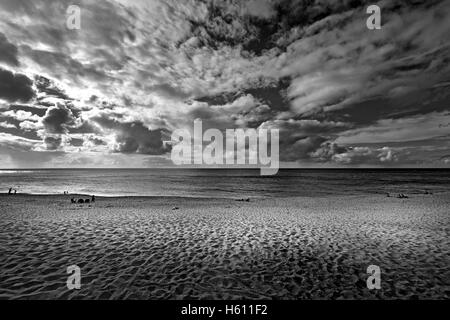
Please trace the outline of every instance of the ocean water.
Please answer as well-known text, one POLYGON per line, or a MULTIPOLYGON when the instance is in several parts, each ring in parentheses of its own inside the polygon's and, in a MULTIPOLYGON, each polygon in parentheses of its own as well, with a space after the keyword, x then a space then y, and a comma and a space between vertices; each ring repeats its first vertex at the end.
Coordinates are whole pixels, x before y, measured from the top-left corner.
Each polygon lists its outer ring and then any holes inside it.
POLYGON ((228 198, 251 197, 275 197, 345 195, 392 193, 418 194, 427 191, 435 193, 450 191, 450 170, 322 170, 300 169, 282 169, 276 176, 260 176, 259 170, 244 169, 57 169, 47 169, 43 170, 0 170, 0 193, 7 192, 10 187, 16 188, 19 193, 46 194, 61 194, 66 190, 71 193, 92 194, 103 196, 170 196, 193 197, 224 197, 228 198))

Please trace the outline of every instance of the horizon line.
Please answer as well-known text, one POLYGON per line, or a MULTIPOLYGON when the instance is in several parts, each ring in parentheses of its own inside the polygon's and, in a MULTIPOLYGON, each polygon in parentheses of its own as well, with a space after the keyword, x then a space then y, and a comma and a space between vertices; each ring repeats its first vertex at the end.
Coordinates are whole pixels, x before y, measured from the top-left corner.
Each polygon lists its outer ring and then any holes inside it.
MULTIPOLYGON (((90 167, 86 168, 74 167, 48 168, 42 168, 38 167, 34 168, 29 167, 27 168, 0 168, 0 171, 17 171, 24 170, 22 171, 39 170, 165 170, 169 169, 180 170, 260 170, 260 167, 247 167, 249 168, 241 167, 150 167, 146 168, 138 167, 90 167)), ((280 167, 279 170, 450 170, 450 167, 280 167)))

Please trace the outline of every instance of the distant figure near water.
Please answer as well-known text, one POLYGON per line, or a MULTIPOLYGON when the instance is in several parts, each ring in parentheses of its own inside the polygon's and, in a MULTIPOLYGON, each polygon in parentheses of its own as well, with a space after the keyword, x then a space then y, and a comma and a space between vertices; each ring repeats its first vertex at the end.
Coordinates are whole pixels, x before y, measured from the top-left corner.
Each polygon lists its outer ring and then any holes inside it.
POLYGON ((92 195, 91 200, 91 202, 95 202, 95 195, 92 195))
POLYGON ((11 195, 12 193, 12 188, 9 188, 8 194, 11 195))

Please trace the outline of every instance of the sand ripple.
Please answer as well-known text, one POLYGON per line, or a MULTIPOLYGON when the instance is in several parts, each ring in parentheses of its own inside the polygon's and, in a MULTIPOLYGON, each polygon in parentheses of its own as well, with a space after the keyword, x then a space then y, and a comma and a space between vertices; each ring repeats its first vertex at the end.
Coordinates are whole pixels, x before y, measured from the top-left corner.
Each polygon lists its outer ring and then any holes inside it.
POLYGON ((99 199, 93 207, 72 205, 62 197, 0 197, 0 298, 29 299, 239 299, 307 299, 400 298, 450 298, 449 241, 449 199, 436 196, 402 200, 375 196, 371 198, 350 197, 344 198, 259 200, 246 203, 229 200, 135 199, 99 199), (371 264, 379 265, 382 270, 382 290, 370 292, 366 287, 366 267, 371 264), (82 286, 80 290, 69 291, 66 287, 66 267, 74 264, 80 266, 82 271, 82 286), (180 210, 171 210, 177 205, 180 210))

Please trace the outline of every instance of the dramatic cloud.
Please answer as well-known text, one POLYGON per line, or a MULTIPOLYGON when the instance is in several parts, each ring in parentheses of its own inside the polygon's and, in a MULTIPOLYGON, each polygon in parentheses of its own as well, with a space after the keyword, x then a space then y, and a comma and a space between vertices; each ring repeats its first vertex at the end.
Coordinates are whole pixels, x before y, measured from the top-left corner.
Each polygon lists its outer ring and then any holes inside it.
POLYGON ((140 122, 122 122, 106 117, 100 117, 92 119, 106 132, 113 133, 115 137, 115 141, 113 149, 115 152, 128 153, 135 153, 151 155, 158 155, 166 153, 171 150, 164 144, 164 140, 170 140, 166 132, 166 139, 163 140, 164 131, 160 129, 151 130, 145 126, 140 122))
POLYGON ((35 94, 32 87, 33 81, 25 75, 19 73, 15 74, 13 72, 0 68, 0 99, 4 99, 10 102, 17 102, 15 101, 27 102, 33 98, 35 94))
MULTIPOLYGON (((337 132, 350 127, 350 125, 342 122, 331 122, 325 121, 321 122, 317 120, 291 120, 283 120, 267 121, 260 126, 261 129, 278 129, 280 132, 280 149, 284 151, 280 155, 280 159, 286 161, 304 160, 311 158, 324 160, 323 156, 320 156, 321 151, 318 150, 322 148, 327 141, 336 137, 337 132)), ((330 156, 327 160, 331 160, 330 156)))
POLYGON ((48 108, 46 113, 42 121, 42 122, 47 133, 54 134, 62 134, 67 132, 69 126, 74 125, 75 121, 74 117, 71 111, 65 105, 59 105, 51 108, 48 108))
POLYGON ((192 130, 194 119, 202 119, 204 129, 265 128, 280 129, 280 153, 282 161, 295 166, 392 166, 415 165, 419 166, 448 165, 450 85, 450 2, 442 0, 382 1, 378 3, 382 10, 382 30, 366 29, 366 8, 372 1, 272 0, 125 0, 95 1, 1 0, 0 5, 0 112, 1 153, 7 161, 30 165, 23 152, 36 161, 36 166, 127 166, 127 160, 136 165, 166 165, 171 131, 182 128, 192 130), (68 5, 78 5, 81 9, 81 30, 71 30, 65 26, 68 5))

